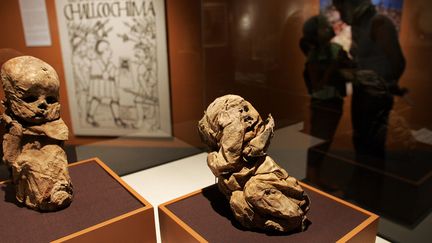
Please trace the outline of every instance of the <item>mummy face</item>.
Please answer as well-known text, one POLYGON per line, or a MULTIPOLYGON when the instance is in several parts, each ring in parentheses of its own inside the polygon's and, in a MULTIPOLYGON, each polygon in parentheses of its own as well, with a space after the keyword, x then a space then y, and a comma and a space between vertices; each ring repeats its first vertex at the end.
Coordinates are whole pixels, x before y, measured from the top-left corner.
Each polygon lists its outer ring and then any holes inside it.
POLYGON ((13 115, 25 122, 32 124, 39 124, 59 119, 60 115, 59 92, 59 79, 54 69, 48 64, 37 58, 29 56, 22 56, 11 59, 2 66, 1 73, 1 80, 3 84, 6 99, 5 106, 11 111, 13 115))

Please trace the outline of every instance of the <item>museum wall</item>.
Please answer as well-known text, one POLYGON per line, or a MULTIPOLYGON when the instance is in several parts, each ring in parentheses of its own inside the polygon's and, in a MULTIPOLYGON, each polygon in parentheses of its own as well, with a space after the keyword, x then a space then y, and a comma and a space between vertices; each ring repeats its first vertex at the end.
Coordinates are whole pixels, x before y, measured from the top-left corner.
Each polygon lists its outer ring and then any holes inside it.
MULTIPOLYGON (((301 1, 291 1, 275 0, 270 5, 267 1, 251 0, 203 0, 203 64, 205 79, 205 103, 209 103, 215 98, 227 93, 233 93, 238 94, 254 102, 254 106, 264 114, 271 113, 275 118, 278 127, 305 120, 306 130, 309 110, 308 105, 309 101, 302 75, 305 59, 299 48, 299 41, 302 35, 302 27, 305 20, 319 12, 319 0, 301 1)), ((431 21, 428 12, 431 8, 432 2, 425 0, 418 1, 404 1, 400 34, 400 40, 407 64, 404 74, 400 81, 400 85, 409 89, 409 93, 404 99, 396 98, 395 110, 398 115, 402 115, 414 128, 427 127, 432 120, 426 106, 431 103, 430 89, 432 72, 427 66, 430 61, 432 48, 431 43, 432 33, 430 25, 431 21)), ((350 97, 347 97, 344 109, 344 115, 338 129, 342 132, 351 129, 350 104, 350 97)))
POLYGON ((199 1, 193 0, 170 0, 166 1, 167 11, 168 32, 169 54, 170 72, 171 86, 172 112, 174 131, 175 136, 196 146, 202 146, 197 131, 197 122, 202 117, 206 104, 203 103, 203 97, 204 83, 202 72, 202 56, 201 23, 201 6, 199 1))
POLYGON ((278 0, 270 2, 257 0, 240 0, 236 1, 222 0, 204 0, 203 5, 204 66, 206 82, 206 101, 210 102, 215 98, 227 93, 234 93, 242 96, 253 103, 256 108, 263 114, 271 113, 274 117, 278 127, 288 125, 302 120, 307 108, 308 98, 302 75, 305 58, 299 47, 299 41, 302 35, 302 27, 305 20, 314 14, 318 13, 319 4, 318 0, 306 1, 299 0, 291 1, 278 0), (226 21, 219 21, 225 17, 226 21))
MULTIPOLYGON (((305 58, 299 49, 298 42, 302 34, 302 26, 305 20, 319 11, 319 0, 304 1, 300 0, 287 1, 277 0, 269 4, 265 1, 255 0, 206 0, 200 1, 184 0, 180 1, 168 0, 166 4, 171 99, 173 127, 173 136, 194 145, 201 145, 195 127, 204 109, 214 98, 227 93, 239 94, 254 102, 254 106, 263 114, 270 113, 275 117, 277 126, 280 127, 304 120, 308 113, 308 98, 302 75, 305 58)), ((427 126, 432 119, 427 109, 430 99, 432 71, 428 67, 432 49, 431 43, 432 29, 427 11, 431 8, 432 3, 426 0, 404 1, 400 39, 407 62, 406 70, 399 84, 410 89, 409 100, 413 105, 407 105, 404 99, 396 109, 415 126, 427 126)), ((47 0, 48 15, 50 22, 52 47, 26 47, 17 0, 0 1, 0 25, 2 32, 0 48, 12 48, 22 53, 40 57, 52 65, 58 72, 62 82, 61 95, 62 115, 70 128, 71 123, 56 19, 53 0, 47 0)), ((82 144, 107 141, 112 138, 96 137, 77 137, 72 134, 69 144, 82 144)), ((132 141, 129 145, 138 143, 149 144, 156 143, 162 146, 170 146, 172 140, 141 139, 132 141)), ((350 129, 350 102, 346 102, 341 129, 350 129)))
MULTIPOLYGON (((174 137, 193 145, 201 145, 196 129, 196 125, 203 112, 203 86, 201 64, 200 5, 195 1, 177 1, 166 1, 167 26, 169 26, 167 31, 168 41, 170 78, 171 106, 171 112, 174 137)), ((44 60, 54 67, 57 71, 61 81, 61 91, 62 117, 72 130, 71 117, 66 88, 57 21, 54 0, 47 0, 46 2, 52 42, 52 46, 44 47, 26 47, 25 43, 22 23, 20 15, 18 0, 0 1, 0 28, 2 33, 0 39, 0 48, 12 48, 13 50, 7 51, 2 58, 15 55, 14 50, 24 54, 35 56, 44 60)), ((142 139, 138 140, 118 139, 113 140, 114 137, 90 137, 76 136, 71 132, 68 144, 113 143, 117 145, 134 146, 184 146, 175 139, 142 139)))
POLYGON ((432 2, 427 0, 419 0, 417 1, 404 1, 404 5, 402 17, 402 23, 400 37, 403 51, 405 55, 407 64, 405 72, 400 81, 401 86, 409 88, 410 92, 408 95, 410 104, 410 108, 400 111, 411 123, 414 128, 427 127, 430 129, 432 122, 432 116, 429 105, 432 103, 432 98, 431 94, 432 88, 432 71, 430 67, 432 52, 432 17, 430 13, 432 9, 432 2))
MULTIPOLYGON (((417 130, 423 128, 432 129, 432 115, 429 110, 429 106, 432 102, 432 97, 430 94, 432 90, 432 71, 429 67, 432 54, 432 17, 429 15, 432 10, 432 2, 427 0, 420 0, 416 1, 403 1, 402 17, 399 35, 400 42, 406 61, 406 65, 404 73, 399 81, 399 85, 409 89, 409 93, 404 97, 395 97, 395 103, 392 114, 390 117, 390 121, 399 117, 403 118, 407 126, 412 130, 417 130)), ((344 108, 344 113, 339 125, 337 133, 342 134, 351 131, 351 97, 349 96, 345 99, 344 108)), ((343 143, 339 143, 338 146, 350 146, 351 140, 348 140, 343 143)))

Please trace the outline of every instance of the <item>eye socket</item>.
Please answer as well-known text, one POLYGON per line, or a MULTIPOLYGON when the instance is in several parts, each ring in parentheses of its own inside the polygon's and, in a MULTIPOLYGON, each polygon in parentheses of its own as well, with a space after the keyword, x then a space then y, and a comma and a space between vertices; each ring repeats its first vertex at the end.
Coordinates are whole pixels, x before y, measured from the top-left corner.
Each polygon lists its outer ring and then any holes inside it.
POLYGON ((53 104, 57 102, 57 98, 52 96, 48 96, 46 99, 46 102, 49 104, 53 104))
POLYGON ((30 96, 23 97, 25 98, 21 99, 27 103, 32 103, 38 100, 38 97, 33 95, 28 95, 30 96))

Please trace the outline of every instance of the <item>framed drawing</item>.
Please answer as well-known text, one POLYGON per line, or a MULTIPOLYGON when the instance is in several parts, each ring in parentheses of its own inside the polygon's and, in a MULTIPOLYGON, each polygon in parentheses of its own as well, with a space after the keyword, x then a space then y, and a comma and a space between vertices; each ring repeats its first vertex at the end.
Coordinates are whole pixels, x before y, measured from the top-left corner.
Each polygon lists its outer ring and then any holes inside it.
POLYGON ((167 137, 171 136, 171 124, 169 87, 164 0, 56 0, 56 6, 64 68, 69 100, 73 130, 76 135, 122 136, 167 137))

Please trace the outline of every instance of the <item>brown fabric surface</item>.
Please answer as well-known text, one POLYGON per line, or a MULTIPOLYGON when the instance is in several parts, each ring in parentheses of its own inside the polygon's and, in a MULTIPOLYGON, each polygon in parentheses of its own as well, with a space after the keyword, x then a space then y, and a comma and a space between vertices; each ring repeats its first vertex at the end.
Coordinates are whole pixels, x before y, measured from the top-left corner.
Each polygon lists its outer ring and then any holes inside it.
POLYGON ((42 213, 22 207, 18 206, 14 196, 14 189, 10 184, 2 185, 0 192, 0 242, 46 242, 54 240, 84 229, 107 220, 121 215, 144 206, 141 202, 136 199, 101 167, 95 161, 74 166, 68 168, 71 176, 74 188, 74 198, 72 204, 67 208, 60 211, 48 213, 42 213))
POLYGON ((311 222, 306 232, 287 234, 270 234, 263 232, 256 232, 244 229, 235 221, 229 208, 229 204, 224 197, 218 190, 216 186, 211 186, 204 189, 202 193, 193 196, 167 206, 170 210, 193 229, 210 242, 305 242, 334 242, 342 237, 366 219, 369 216, 346 206, 331 200, 305 188, 304 189, 311 199, 311 208, 307 215, 311 222))

